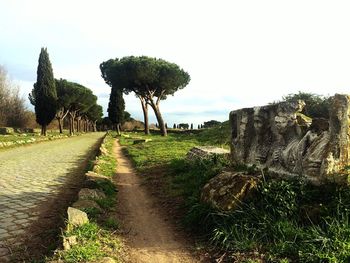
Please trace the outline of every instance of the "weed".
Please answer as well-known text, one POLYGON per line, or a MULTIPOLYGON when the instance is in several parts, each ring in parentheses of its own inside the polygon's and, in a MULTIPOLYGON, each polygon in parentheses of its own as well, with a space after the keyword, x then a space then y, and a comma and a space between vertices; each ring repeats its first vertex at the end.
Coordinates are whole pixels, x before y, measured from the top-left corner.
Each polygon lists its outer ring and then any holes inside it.
POLYGON ((89 218, 93 219, 97 219, 98 215, 102 212, 97 208, 93 207, 87 207, 89 208, 84 208, 83 211, 87 214, 89 218))
POLYGON ((107 180, 98 180, 97 182, 98 188, 102 190, 106 195, 110 197, 114 197, 115 196, 117 191, 115 186, 111 181, 107 180))
POLYGON ((113 207, 114 207, 115 203, 115 199, 112 195, 112 197, 109 197, 98 199, 95 200, 98 205, 103 209, 108 210, 113 207))
POLYGON ((119 223, 115 218, 111 217, 110 217, 106 219, 104 223, 104 226, 109 229, 115 230, 119 229, 119 223))
POLYGON ((106 255, 102 250, 101 252, 101 245, 97 240, 96 242, 92 242, 85 244, 79 244, 67 251, 62 255, 62 259, 66 262, 68 263, 73 262, 71 263, 86 261, 96 260, 106 255))

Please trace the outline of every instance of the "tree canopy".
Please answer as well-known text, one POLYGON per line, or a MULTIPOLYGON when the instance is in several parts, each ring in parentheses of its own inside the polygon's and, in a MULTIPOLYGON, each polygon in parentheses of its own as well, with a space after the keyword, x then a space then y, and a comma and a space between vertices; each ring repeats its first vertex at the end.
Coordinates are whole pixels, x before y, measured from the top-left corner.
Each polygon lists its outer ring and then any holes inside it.
POLYGON ((221 122, 214 120, 209 120, 211 121, 204 122, 204 128, 209 128, 217 126, 221 124, 221 122))
POLYGON ((49 55, 46 48, 42 48, 39 57, 37 72, 37 80, 35 84, 34 83, 34 88, 29 96, 30 101, 34 106, 35 108, 36 120, 42 127, 41 135, 46 135, 46 127, 54 118, 56 113, 57 107, 57 95, 55 82, 52 68, 51 63, 49 59, 49 55))
POLYGON ((296 94, 289 94, 285 96, 281 97, 283 101, 290 101, 303 100, 306 104, 302 112, 304 114, 312 118, 328 118, 329 116, 329 97, 311 93, 303 92, 300 91, 296 94))
POLYGON ((124 121, 124 117, 125 113, 124 114, 125 107, 125 103, 123 98, 123 94, 122 90, 116 88, 112 88, 109 101, 108 108, 108 116, 111 121, 115 126, 118 132, 118 134, 120 133, 121 125, 124 121))
POLYGON ((163 136, 167 134, 164 121, 159 108, 160 101, 166 99, 168 95, 172 95, 178 90, 183 88, 190 82, 190 75, 174 63, 171 63, 162 59, 153 58, 145 56, 138 57, 132 56, 117 59, 111 59, 105 62, 101 63, 100 67, 102 75, 107 84, 112 87, 116 87, 126 94, 134 92, 141 102, 145 119, 145 126, 148 126, 147 105, 150 105, 154 111, 163 136))

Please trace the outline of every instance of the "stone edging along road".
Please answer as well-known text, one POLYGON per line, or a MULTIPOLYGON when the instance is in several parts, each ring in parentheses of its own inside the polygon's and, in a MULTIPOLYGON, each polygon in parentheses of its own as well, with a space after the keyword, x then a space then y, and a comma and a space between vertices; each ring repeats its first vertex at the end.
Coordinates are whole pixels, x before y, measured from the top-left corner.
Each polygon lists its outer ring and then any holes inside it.
POLYGON ((83 180, 85 167, 81 167, 89 158, 100 142, 105 133, 89 133, 84 135, 65 139, 34 144, 29 147, 18 147, 0 150, 0 262, 6 262, 17 255, 12 254, 18 247, 31 246, 27 243, 23 245, 23 237, 34 242, 40 242, 41 237, 44 246, 49 246, 49 240, 44 240, 41 232, 49 231, 48 226, 52 227, 50 219, 59 216, 55 212, 49 213, 47 212, 54 211, 64 202, 70 202, 67 200, 63 200, 64 192, 72 190, 74 193, 73 197, 79 189, 79 183, 83 180), (39 226, 33 230, 33 225, 39 226), (43 214, 44 209, 46 214, 43 214))
POLYGON ((60 139, 69 138, 73 136, 79 136, 83 134, 78 134, 70 136, 69 136, 65 134, 51 135, 50 134, 47 136, 18 136, 18 140, 4 141, 0 141, 0 149, 6 149, 11 147, 15 147, 25 145, 47 141, 55 140, 60 139))

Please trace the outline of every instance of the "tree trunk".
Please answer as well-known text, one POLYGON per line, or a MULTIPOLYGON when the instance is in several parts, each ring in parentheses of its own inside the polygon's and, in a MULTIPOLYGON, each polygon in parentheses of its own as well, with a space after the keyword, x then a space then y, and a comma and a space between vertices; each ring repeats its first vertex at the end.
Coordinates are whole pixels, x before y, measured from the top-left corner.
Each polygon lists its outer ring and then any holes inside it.
POLYGON ((62 122, 63 122, 61 118, 57 118, 59 126, 59 131, 61 135, 63 132, 63 130, 62 125, 63 127, 62 122))
POLYGON ((73 135, 74 133, 74 124, 76 113, 75 111, 71 111, 73 112, 69 112, 69 129, 70 135, 73 135))
POLYGON ((43 136, 47 136, 47 125, 42 125, 41 128, 41 135, 43 136))
POLYGON ((159 105, 153 102, 155 101, 151 100, 150 99, 150 104, 153 109, 158 122, 158 123, 161 133, 162 136, 167 136, 167 131, 165 125, 165 123, 162 117, 161 113, 159 109, 159 105))
POLYGON ((121 135, 120 128, 120 124, 118 124, 120 123, 116 124, 116 127, 117 135, 121 135))
POLYGON ((76 132, 80 132, 80 121, 81 117, 79 116, 77 116, 76 119, 76 132))
POLYGON ((141 103, 144 116, 144 133, 147 135, 151 134, 150 133, 149 129, 148 112, 148 104, 146 102, 144 98, 139 97, 141 103))
POLYGON ((69 112, 69 111, 64 112, 64 108, 62 108, 56 113, 56 117, 57 121, 58 121, 60 134, 64 133, 63 132, 63 122, 65 118, 69 112))

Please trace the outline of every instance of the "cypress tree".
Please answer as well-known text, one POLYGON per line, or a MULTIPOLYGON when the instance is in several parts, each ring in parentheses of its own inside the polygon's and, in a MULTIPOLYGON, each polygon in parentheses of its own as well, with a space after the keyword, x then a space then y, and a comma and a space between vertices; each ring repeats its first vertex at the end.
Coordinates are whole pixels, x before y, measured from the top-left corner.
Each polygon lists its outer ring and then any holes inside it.
POLYGON ((122 90, 112 87, 110 98, 108 106, 108 117, 115 127, 119 135, 120 135, 121 127, 122 122, 123 124, 124 118, 125 102, 123 98, 123 94, 122 90))
POLYGON ((193 123, 191 123, 191 128, 189 129, 193 130, 193 123))
POLYGON ((49 59, 49 55, 46 48, 42 48, 39 56, 37 72, 37 81, 34 85, 34 89, 32 90, 32 94, 30 94, 31 99, 30 99, 35 108, 36 119, 37 123, 41 125, 41 135, 46 136, 47 132, 46 131, 47 126, 55 117, 56 112, 57 108, 57 95, 54 77, 51 63, 49 59))
POLYGON ((176 124, 174 122, 173 129, 176 129, 176 124))

